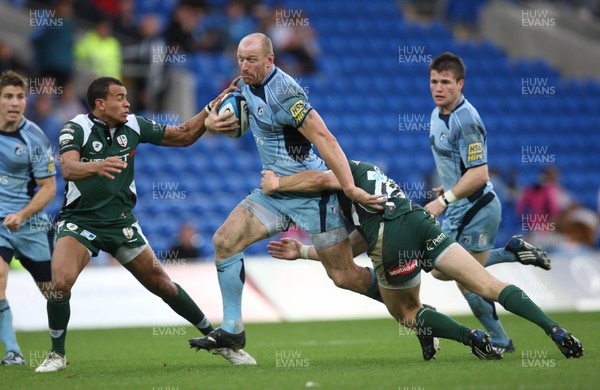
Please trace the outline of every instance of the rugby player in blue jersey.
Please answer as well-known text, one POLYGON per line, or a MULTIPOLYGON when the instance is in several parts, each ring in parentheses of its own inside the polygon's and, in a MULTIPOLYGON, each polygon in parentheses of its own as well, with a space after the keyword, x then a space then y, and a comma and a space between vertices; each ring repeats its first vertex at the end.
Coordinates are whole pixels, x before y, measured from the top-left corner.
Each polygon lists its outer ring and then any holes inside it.
POLYGON ((15 255, 30 273, 43 294, 48 290, 51 279, 51 268, 50 263, 54 242, 54 236, 50 220, 42 210, 51 202, 56 193, 55 166, 48 138, 38 126, 24 117, 27 100, 27 82, 24 77, 14 71, 6 71, 0 75, 0 220, 3 224, 0 228, 0 338, 6 349, 6 355, 1 361, 1 365, 22 365, 26 363, 17 342, 12 322, 12 314, 6 295, 7 279, 11 260, 15 255))
MULTIPOLYGON (((309 233, 328 275, 336 285, 380 300, 374 270, 357 266, 353 261, 351 245, 340 213, 336 193, 329 191, 306 193, 287 192, 268 196, 256 188, 234 209, 213 237, 218 275, 224 307, 223 323, 206 337, 189 340, 192 347, 209 350, 225 347, 236 349, 244 347, 246 340, 241 311, 241 302, 244 280, 243 250, 253 243, 285 230, 293 223, 309 233)), ((264 167, 282 176, 308 170, 333 171, 347 197, 361 204, 380 210, 380 196, 369 194, 355 186, 344 152, 317 112, 310 104, 306 94, 293 78, 274 65, 274 55, 271 41, 265 34, 255 33, 243 38, 238 45, 237 58, 242 77, 238 85, 247 102, 251 129, 264 167), (313 145, 320 151, 321 159, 313 151, 313 145)), ((219 116, 214 108, 204 123, 208 130, 225 133, 236 129, 236 120, 226 115, 219 116)))
MULTIPOLYGON (((444 53, 433 60, 430 65, 430 90, 436 106, 431 115, 430 144, 442 185, 434 190, 439 196, 424 207, 436 217, 445 212, 445 219, 442 225, 443 231, 453 238, 484 266, 505 262, 520 262, 524 264, 532 264, 547 270, 551 268, 550 260, 545 252, 528 244, 519 236, 512 237, 504 248, 493 249, 501 219, 501 205, 489 179, 487 161, 487 137, 486 130, 477 111, 464 97, 463 91, 466 68, 461 58, 451 53, 444 53)), ((458 285, 472 311, 491 335, 492 344, 501 352, 514 352, 513 342, 506 333, 496 313, 494 303, 458 285)), ((447 280, 447 276, 435 270, 432 274, 438 279, 447 280)))

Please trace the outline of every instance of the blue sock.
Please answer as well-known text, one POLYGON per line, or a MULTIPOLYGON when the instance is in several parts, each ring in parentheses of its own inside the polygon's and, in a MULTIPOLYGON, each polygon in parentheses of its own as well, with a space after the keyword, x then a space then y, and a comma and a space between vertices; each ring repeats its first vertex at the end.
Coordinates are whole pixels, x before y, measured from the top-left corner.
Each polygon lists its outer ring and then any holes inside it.
POLYGON ((503 346, 508 344, 510 340, 497 316, 494 303, 472 292, 467 292, 464 296, 468 303, 472 311, 485 328, 487 332, 491 334, 491 340, 492 344, 503 345, 503 346))
POLYGON ((487 262, 484 267, 487 267, 496 264, 508 262, 517 262, 517 258, 514 253, 507 251, 503 248, 497 248, 490 251, 489 256, 487 262))
POLYGON ((245 275, 243 259, 243 253, 240 252, 216 264, 218 278, 222 297, 224 312, 221 327, 226 332, 233 334, 241 333, 244 329, 241 311, 242 295, 245 279, 245 275))
POLYGON ((7 300, 0 300, 0 339, 6 347, 6 351, 13 351, 18 353, 22 355, 21 351, 17 343, 15 332, 13 326, 13 319, 11 310, 7 300))

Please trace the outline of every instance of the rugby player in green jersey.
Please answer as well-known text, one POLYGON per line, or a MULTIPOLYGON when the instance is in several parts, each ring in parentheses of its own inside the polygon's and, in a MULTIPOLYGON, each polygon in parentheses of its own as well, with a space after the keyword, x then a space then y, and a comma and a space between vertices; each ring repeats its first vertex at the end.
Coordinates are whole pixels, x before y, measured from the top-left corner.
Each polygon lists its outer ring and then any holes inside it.
MULTIPOLYGON (((161 125, 131 113, 126 89, 118 79, 103 77, 93 80, 87 91, 87 102, 91 110, 89 114, 80 114, 64 125, 59 137, 61 161, 60 165, 66 188, 65 201, 58 220, 58 237, 51 262, 53 290, 49 296, 47 307, 52 344, 51 351, 35 372, 51 372, 66 368, 65 340, 70 313, 69 301, 72 287, 90 258, 102 250, 114 256, 148 290, 161 298, 176 312, 206 335, 214 329, 204 314, 182 288, 171 280, 159 264, 153 251, 143 234, 133 211, 137 198, 134 180, 134 161, 136 149, 141 142, 165 146, 190 146, 206 132, 204 122, 212 105, 226 93, 235 89, 233 83, 201 112, 180 126, 161 125)), ((254 359, 244 351, 224 348, 210 351, 221 355, 234 364, 255 364, 254 359)))
MULTIPOLYGON (((367 162, 349 161, 355 185, 370 194, 381 195, 385 202, 384 211, 372 210, 356 203, 345 197, 335 176, 331 171, 307 171, 288 176, 277 177, 272 171, 263 171, 261 186, 264 193, 268 195, 280 191, 315 191, 328 189, 338 191, 341 210, 356 228, 350 235, 354 256, 367 251, 373 263, 382 297, 391 315, 403 325, 415 329, 416 333, 455 340, 471 346, 474 354, 482 359, 497 359, 501 357, 500 353, 490 345, 489 336, 481 330, 472 330, 437 312, 422 306, 419 299, 420 271, 430 272, 435 268, 488 300, 498 302, 507 310, 540 326, 551 338, 566 358, 578 358, 583 356, 583 349, 579 340, 550 318, 519 288, 496 279, 463 248, 443 232, 434 217, 422 207, 411 202, 396 183, 375 166, 367 162)), ((314 249, 290 238, 285 238, 280 241, 269 242, 269 254, 276 258, 291 260, 299 258, 319 259, 314 249)))

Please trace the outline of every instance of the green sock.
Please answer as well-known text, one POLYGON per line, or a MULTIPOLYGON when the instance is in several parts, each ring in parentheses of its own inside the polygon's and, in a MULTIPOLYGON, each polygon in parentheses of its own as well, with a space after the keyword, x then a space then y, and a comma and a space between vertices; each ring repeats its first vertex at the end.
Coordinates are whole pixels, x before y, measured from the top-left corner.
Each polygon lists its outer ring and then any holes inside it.
POLYGON ((65 343, 68 323, 70 318, 70 309, 69 298, 62 300, 47 299, 47 309, 49 329, 51 335, 52 345, 51 350, 65 357, 65 343))
POLYGON ((417 313, 416 317, 418 330, 419 334, 430 335, 437 337, 455 340, 469 346, 470 341, 468 335, 470 328, 462 325, 446 315, 430 309, 425 308, 421 308, 417 313))
POLYGON ((509 285, 503 289, 499 295, 498 302, 507 310, 536 324, 542 328, 548 335, 551 329, 558 324, 548 317, 527 295, 523 290, 513 285, 509 285))
POLYGON ((164 300, 175 312, 191 323, 205 335, 214 330, 210 322, 196 304, 182 288, 176 283, 175 284, 178 290, 178 296, 172 300, 168 302, 164 300))

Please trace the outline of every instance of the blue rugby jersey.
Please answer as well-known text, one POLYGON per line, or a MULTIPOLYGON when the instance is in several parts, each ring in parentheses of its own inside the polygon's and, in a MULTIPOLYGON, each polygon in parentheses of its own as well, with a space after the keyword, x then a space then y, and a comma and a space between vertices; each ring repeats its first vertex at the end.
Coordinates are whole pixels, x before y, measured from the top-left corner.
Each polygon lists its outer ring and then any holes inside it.
POLYGON ((35 179, 42 179, 56 175, 54 160, 51 147, 48 139, 44 132, 34 123, 24 117, 15 132, 5 132, 0 130, 0 218, 6 217, 6 215, 18 212, 26 206, 34 195, 36 187, 35 179))
POLYGON ((247 85, 241 80, 237 84, 246 99, 249 111, 250 128, 254 136, 257 147, 264 169, 272 170, 279 176, 291 174, 306 170, 315 170, 324 171, 328 169, 326 165, 314 152, 311 144, 298 130, 309 112, 313 109, 304 90, 300 87, 294 79, 274 65, 269 73, 258 87, 247 85))

